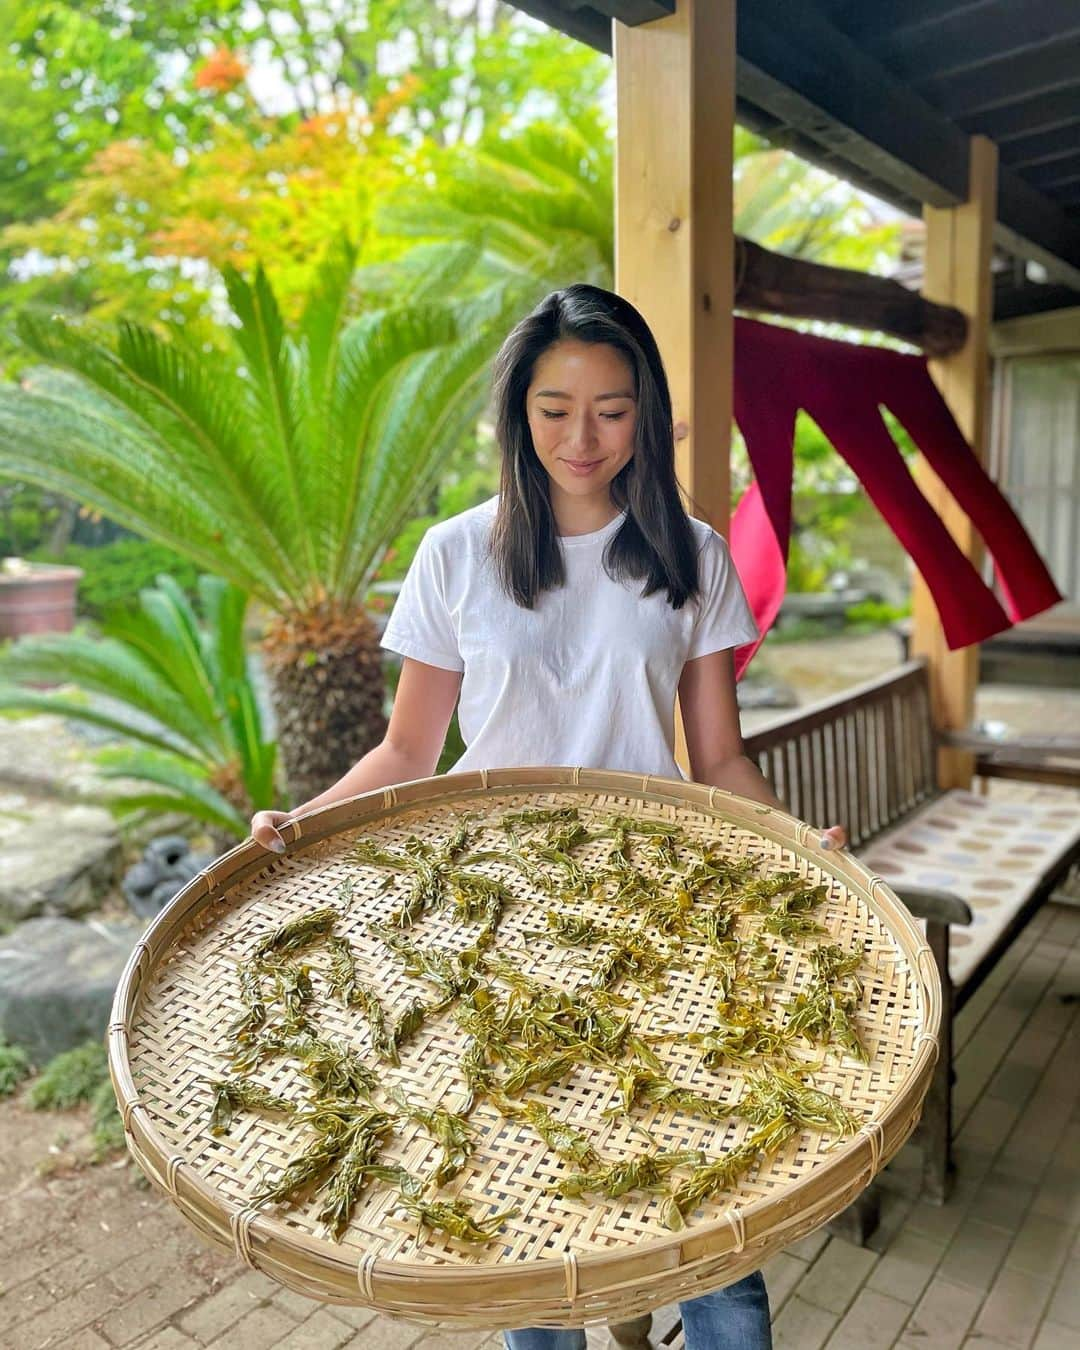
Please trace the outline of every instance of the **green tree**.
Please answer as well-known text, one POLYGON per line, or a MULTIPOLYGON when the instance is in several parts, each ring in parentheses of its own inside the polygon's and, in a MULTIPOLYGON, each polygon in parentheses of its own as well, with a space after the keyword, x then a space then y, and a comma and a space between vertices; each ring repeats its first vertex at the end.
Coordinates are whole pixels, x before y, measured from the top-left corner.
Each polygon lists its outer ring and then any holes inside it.
POLYGON ((376 226, 384 236, 417 243, 386 265, 365 267, 361 274, 362 285, 387 294, 415 270, 420 274, 464 245, 478 251, 478 263, 457 280, 457 290, 474 295, 493 285, 511 289, 522 311, 547 290, 575 280, 611 286, 614 257, 613 166, 611 139, 600 114, 593 109, 559 125, 531 125, 512 137, 489 135, 476 146, 419 155, 418 179, 433 180, 431 188, 405 187, 376 211, 376 226))
MULTIPOLYGON (((26 308, 140 320, 183 320, 199 341, 213 342, 220 329, 221 267, 263 264, 288 315, 308 291, 313 260, 344 227, 362 237, 372 198, 385 196, 405 171, 408 150, 464 142, 494 128, 565 116, 592 105, 611 70, 604 58, 493 0, 478 0, 466 10, 455 0, 334 0, 330 3, 211 0, 157 6, 138 0, 121 8, 108 0, 0 0, 6 42, 0 57, 0 330, 26 308)), ((365 262, 384 256, 387 250, 367 234, 365 262)))
POLYGON ((895 224, 876 222, 865 199, 851 186, 790 153, 774 147, 759 136, 739 126, 734 141, 735 170, 734 174, 735 232, 774 251, 832 265, 872 271, 883 266, 896 256, 900 236, 895 224))
POLYGON ((299 321, 290 329, 261 268, 250 283, 233 270, 225 274, 236 322, 230 358, 191 347, 179 325, 162 338, 144 327, 125 323, 108 339, 70 321, 21 318, 20 336, 45 365, 28 370, 20 387, 0 388, 0 471, 70 494, 150 539, 161 541, 260 600, 273 617, 262 643, 288 784, 297 801, 323 790, 381 738, 385 728, 381 655, 376 628, 362 602, 383 555, 431 487, 447 452, 471 429, 486 399, 488 360, 517 312, 499 287, 451 304, 443 301, 453 277, 475 263, 476 250, 464 244, 423 273, 414 270, 396 304, 349 316, 356 249, 343 243, 328 255, 299 321))

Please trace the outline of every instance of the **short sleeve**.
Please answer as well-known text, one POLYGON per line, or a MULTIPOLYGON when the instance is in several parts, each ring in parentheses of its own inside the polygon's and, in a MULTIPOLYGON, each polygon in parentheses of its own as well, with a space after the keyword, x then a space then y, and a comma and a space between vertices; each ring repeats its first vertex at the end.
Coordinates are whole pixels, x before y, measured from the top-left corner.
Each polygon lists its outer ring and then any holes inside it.
POLYGON ((433 544, 429 533, 423 537, 405 577, 380 642, 382 647, 427 664, 459 672, 464 670, 455 628, 448 606, 444 561, 433 544))
POLYGON ((701 587, 697 614, 686 659, 691 659, 744 644, 758 638, 758 630, 725 541, 714 529, 699 553, 699 576, 701 587))

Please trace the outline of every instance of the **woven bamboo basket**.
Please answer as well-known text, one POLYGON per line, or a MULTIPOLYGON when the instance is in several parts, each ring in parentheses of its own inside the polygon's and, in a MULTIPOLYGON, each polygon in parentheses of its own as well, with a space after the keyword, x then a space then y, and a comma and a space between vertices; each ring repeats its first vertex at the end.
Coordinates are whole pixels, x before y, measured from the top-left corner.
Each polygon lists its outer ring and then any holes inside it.
MULTIPOLYGON (((529 768, 474 772, 423 780, 357 796, 296 818, 282 827, 288 850, 274 856, 249 839, 215 861, 178 894, 137 943, 118 985, 108 1035, 110 1068, 131 1154, 144 1172, 200 1234, 298 1293, 331 1303, 361 1304, 409 1321, 470 1327, 571 1326, 624 1319, 730 1284, 758 1268, 774 1251, 823 1224, 848 1205, 901 1146, 916 1125, 936 1058, 942 994, 930 950, 907 911, 885 885, 845 852, 821 852, 810 827, 779 811, 708 786, 649 776, 571 768, 529 768), (255 1207, 251 1195, 305 1147, 304 1126, 293 1119, 242 1112, 226 1135, 209 1132, 210 1081, 228 1076, 229 1025, 241 1010, 235 963, 281 922, 328 903, 341 905, 340 931, 352 945, 360 975, 376 987, 388 1009, 399 1011, 426 988, 365 930, 401 900, 401 886, 345 856, 361 835, 393 849, 414 834, 442 840, 466 812, 493 823, 508 809, 576 805, 584 821, 613 811, 680 825, 688 837, 722 844, 731 855, 758 854, 764 869, 793 870, 829 890, 817 914, 834 941, 864 954, 858 1026, 869 1061, 807 1048, 816 1086, 836 1095, 863 1121, 857 1134, 838 1140, 806 1130, 729 1190, 704 1203, 676 1233, 663 1225, 656 1195, 635 1190, 618 1199, 563 1199, 552 1186, 569 1170, 524 1123, 504 1118, 484 1101, 472 1113, 479 1144, 462 1173, 445 1186, 482 1217, 517 1207, 494 1241, 478 1246, 420 1227, 398 1208, 392 1186, 369 1185, 338 1242, 318 1223, 315 1199, 255 1207), (353 887, 347 905, 340 902, 342 882, 353 887)), ((646 1146, 626 1115, 604 1116, 617 1096, 612 1073, 588 1064, 542 1095, 552 1113, 590 1131, 606 1160, 641 1153, 646 1146)), ((466 1096, 458 1065, 464 1036, 448 1014, 427 1023, 387 1076, 427 1104, 453 1107, 466 1096)), ((550 901, 529 894, 527 878, 495 861, 480 865, 516 891, 497 936, 537 978, 572 983, 574 954, 531 936, 550 901)), ((689 1032, 708 1026, 717 1000, 714 980, 690 963, 670 972, 665 990, 638 998, 642 1033, 658 1026, 689 1032)), ((681 1111, 633 1109, 659 1148, 702 1148, 712 1158, 743 1141, 752 1128, 740 1118, 716 1124, 681 1111)), ((735 1101, 742 1086, 742 1070, 706 1071, 696 1050, 680 1035, 659 1052, 674 1082, 735 1101)), ((369 1032, 358 1011, 326 996, 318 1004, 319 1031, 364 1053, 369 1032)), ((430 1173, 439 1149, 423 1130, 409 1126, 389 1141, 388 1154, 418 1174, 430 1173)), ((255 1076, 272 1091, 302 1102, 306 1087, 292 1060, 264 1062, 255 1076)), ((463 948, 470 931, 435 912, 410 935, 463 948)), ((788 945, 777 995, 797 993, 807 966, 788 945)), ((601 844, 588 843, 575 855, 586 869, 602 860, 601 844)))

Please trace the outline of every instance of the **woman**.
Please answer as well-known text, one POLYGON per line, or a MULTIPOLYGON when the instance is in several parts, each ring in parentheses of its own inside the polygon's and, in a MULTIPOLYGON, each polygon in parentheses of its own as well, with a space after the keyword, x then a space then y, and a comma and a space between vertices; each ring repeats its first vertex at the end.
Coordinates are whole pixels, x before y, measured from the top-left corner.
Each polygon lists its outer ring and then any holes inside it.
MULTIPOLYGON (((779 806, 760 771, 742 753, 731 649, 758 634, 723 539, 707 524, 686 515, 677 488, 670 393, 656 341, 641 315, 623 297, 583 283, 549 294, 507 337, 494 364, 494 401, 502 464, 498 496, 428 530, 406 577, 381 643, 405 658, 385 739, 330 789, 296 809, 297 814, 354 794, 433 774, 455 703, 466 750, 453 770, 535 764, 584 766, 681 777, 674 755, 674 698, 678 692, 693 779, 779 806)), ((770 1345, 768 1299, 757 1272, 732 1286, 681 1304, 687 1350, 757 1350, 770 1345)), ((527 1329, 504 1333, 507 1350, 582 1350, 583 1331, 527 1329)), ((274 828, 289 816, 264 810, 252 818, 252 835, 268 848, 285 846, 274 828)), ((823 848, 844 842, 836 826, 822 837, 823 848)), ((726 436, 717 436, 717 453, 725 452, 726 436)))

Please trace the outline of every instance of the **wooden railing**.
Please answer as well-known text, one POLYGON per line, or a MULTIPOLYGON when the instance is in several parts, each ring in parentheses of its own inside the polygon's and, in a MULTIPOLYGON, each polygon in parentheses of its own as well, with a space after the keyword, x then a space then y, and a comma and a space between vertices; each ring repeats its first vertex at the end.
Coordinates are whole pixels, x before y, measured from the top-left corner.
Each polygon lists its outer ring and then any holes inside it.
POLYGON ((838 822, 846 827, 851 847, 856 847, 910 813, 915 807, 937 794, 934 740, 926 668, 922 661, 910 661, 892 672, 813 705, 793 717, 784 717, 743 738, 746 755, 756 762, 792 815, 822 827, 838 822))

